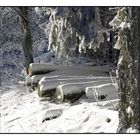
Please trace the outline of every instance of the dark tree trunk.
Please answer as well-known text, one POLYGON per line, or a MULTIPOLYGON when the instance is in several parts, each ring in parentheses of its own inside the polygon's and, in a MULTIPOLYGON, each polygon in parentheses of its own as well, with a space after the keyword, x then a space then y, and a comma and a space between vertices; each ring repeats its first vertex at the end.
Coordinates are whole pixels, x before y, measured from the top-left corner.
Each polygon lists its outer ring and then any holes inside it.
POLYGON ((33 60, 33 56, 32 51, 33 53, 32 48, 32 38, 31 33, 30 26, 28 18, 28 7, 19 7, 19 11, 18 14, 20 15, 21 19, 21 25, 23 34, 23 38, 22 42, 23 40, 22 44, 24 53, 26 60, 26 69, 28 75, 28 70, 30 63, 31 63, 35 62, 33 60))
POLYGON ((120 53, 117 72, 118 85, 118 89, 120 97, 119 112, 119 121, 118 132, 121 133, 138 133, 140 128, 139 125, 140 125, 139 120, 140 119, 139 98, 140 91, 139 87, 140 81, 139 70, 140 70, 138 61, 139 62, 140 56, 139 58, 140 52, 139 50, 140 46, 139 40, 140 34, 140 19, 139 21, 140 8, 134 7, 126 7, 120 10, 120 16, 122 20, 122 22, 131 23, 131 28, 124 28, 120 29, 119 34, 120 39, 119 41, 120 53))
POLYGON ((138 110, 137 108, 138 114, 137 118, 138 117, 139 132, 140 134, 140 7, 136 9, 139 9, 137 10, 137 14, 138 18, 137 16, 138 20, 138 26, 137 24, 138 28, 138 40, 137 38, 138 42, 137 46, 138 48, 138 61, 137 76, 137 84, 138 88, 137 86, 137 91, 138 101, 137 106, 138 110))

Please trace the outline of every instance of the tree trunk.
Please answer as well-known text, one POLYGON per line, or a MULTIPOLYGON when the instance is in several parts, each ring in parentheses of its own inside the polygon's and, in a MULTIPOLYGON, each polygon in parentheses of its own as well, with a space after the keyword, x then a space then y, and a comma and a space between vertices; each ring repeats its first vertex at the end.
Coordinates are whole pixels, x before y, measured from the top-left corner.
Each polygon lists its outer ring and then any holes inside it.
POLYGON ((138 15, 137 13, 138 19, 138 45, 137 43, 138 51, 138 61, 137 76, 137 87, 138 85, 137 90, 138 101, 137 106, 138 116, 137 116, 139 119, 138 118, 137 122, 139 126, 139 134, 140 132, 140 122, 139 118, 140 120, 140 15, 139 17, 140 13, 140 6, 138 9, 138 15))
POLYGON ((33 53, 32 48, 32 39, 30 27, 28 17, 28 7, 19 7, 18 15, 19 14, 21 18, 21 25, 23 34, 23 38, 22 42, 23 40, 22 44, 24 53, 26 60, 26 69, 28 75, 28 70, 30 63, 31 63, 35 62, 33 60, 33 56, 32 51, 33 53))
POLYGON ((140 67, 138 70, 138 59, 140 54, 139 50, 140 46, 139 40, 140 34, 140 26, 139 28, 140 23, 139 16, 140 12, 140 8, 134 7, 126 7, 120 10, 120 19, 121 17, 123 23, 131 23, 131 27, 129 28, 125 27, 120 29, 119 34, 119 42, 120 54, 118 64, 117 74, 118 84, 118 89, 120 98, 119 111, 119 121, 118 132, 121 133, 138 133, 140 128, 139 125, 140 125, 139 120, 140 118, 139 113, 140 115, 139 104, 139 100, 140 88, 139 90, 140 78, 139 73, 140 67))

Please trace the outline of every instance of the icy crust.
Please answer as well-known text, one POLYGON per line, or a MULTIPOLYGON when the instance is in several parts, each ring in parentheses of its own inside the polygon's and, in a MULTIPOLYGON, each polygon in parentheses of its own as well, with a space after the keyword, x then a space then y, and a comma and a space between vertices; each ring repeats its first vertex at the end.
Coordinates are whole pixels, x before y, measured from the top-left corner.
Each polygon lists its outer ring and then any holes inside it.
MULTIPOLYGON (((9 132, 14 133, 14 132, 18 133, 22 132, 23 133, 75 133, 114 133, 116 132, 119 120, 118 119, 118 113, 117 111, 109 110, 113 108, 111 103, 109 101, 99 102, 98 106, 97 107, 97 103, 89 102, 88 99, 80 99, 78 104, 75 104, 71 105, 67 103, 61 104, 56 104, 49 102, 44 99, 39 98, 34 92, 29 94, 26 91, 25 87, 9 86, 6 90, 0 91, 4 94, 0 94, 1 102, 1 106, 0 110, 1 114, 1 127, 0 132, 2 133, 9 132), (47 119, 48 117, 53 118, 51 119, 47 119), (58 117, 54 118, 55 115, 58 117), (56 110, 56 114, 55 113, 55 109, 56 110)), ((112 104, 117 104, 119 100, 111 100, 112 104)))

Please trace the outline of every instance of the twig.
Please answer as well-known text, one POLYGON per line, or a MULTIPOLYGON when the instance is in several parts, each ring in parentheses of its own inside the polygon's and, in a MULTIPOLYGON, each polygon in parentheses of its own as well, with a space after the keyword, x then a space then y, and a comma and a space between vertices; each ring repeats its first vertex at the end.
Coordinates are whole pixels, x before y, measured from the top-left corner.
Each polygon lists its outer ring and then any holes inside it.
POLYGON ((116 106, 111 102, 107 96, 105 96, 107 100, 111 103, 114 108, 116 108, 116 106))
POLYGON ((115 84, 115 83, 112 76, 111 72, 109 72, 112 83, 115 84))
POLYGON ((116 89, 118 89, 117 86, 116 82, 113 80, 113 76, 112 76, 111 72, 109 72, 111 80, 116 89))
POLYGON ((24 132, 25 132, 24 128, 23 127, 19 122, 18 120, 19 127, 20 126, 21 127, 24 132))
MULTIPOLYGON (((97 103, 97 105, 99 105, 98 102, 99 92, 98 94, 97 88, 93 89, 95 90, 95 94, 93 94, 97 103)), ((107 96, 104 97, 110 102, 110 105, 111 103, 113 107, 116 108, 116 106, 111 102, 107 96)))
POLYGON ((95 88, 95 95, 93 94, 97 103, 97 105, 99 105, 98 102, 98 95, 97 88, 95 88))

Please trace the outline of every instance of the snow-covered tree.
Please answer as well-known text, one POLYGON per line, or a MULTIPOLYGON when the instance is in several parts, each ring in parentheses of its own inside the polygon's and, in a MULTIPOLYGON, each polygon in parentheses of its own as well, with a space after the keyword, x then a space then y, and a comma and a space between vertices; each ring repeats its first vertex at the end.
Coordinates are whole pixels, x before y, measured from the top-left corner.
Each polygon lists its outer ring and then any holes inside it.
POLYGON ((111 19, 112 21, 115 15, 116 15, 117 11, 115 7, 108 7, 104 6, 106 7, 99 7, 100 15, 100 19, 102 24, 105 28, 109 30, 110 34, 110 38, 106 38, 108 37, 105 35, 105 39, 103 44, 101 45, 100 50, 103 49, 102 51, 104 54, 102 58, 105 59, 107 59, 108 62, 112 62, 116 63, 118 58, 118 55, 117 55, 119 51, 115 49, 113 48, 115 47, 113 47, 116 41, 116 38, 115 37, 117 33, 110 29, 109 21, 110 23, 111 19))
MULTIPOLYGON (((18 7, 0 7, 0 70, 1 76, 0 76, 2 81, 10 80, 11 79, 13 81, 12 79, 17 79, 21 73, 22 69, 24 69, 25 65, 25 60, 24 53, 22 47, 22 34, 20 18, 19 14, 14 9, 14 8, 18 9, 18 7)), ((47 53, 48 41, 45 34, 43 30, 43 28, 46 28, 42 25, 47 22, 47 20, 44 16, 40 17, 36 11, 36 7, 28 7, 28 15, 29 21, 32 37, 33 55, 35 59, 37 57, 44 53, 47 53)))
POLYGON ((21 41, 21 35, 22 35, 20 26, 19 21, 19 17, 17 13, 10 7, 0 7, 0 58, 1 64, 0 62, 1 77, 2 81, 4 81, 8 80, 8 82, 11 77, 12 79, 18 75, 15 74, 19 74, 22 68, 23 68, 22 65, 24 65, 23 50, 22 52, 21 41))
POLYGON ((140 105, 139 107, 140 99, 140 64, 139 66, 140 58, 140 16, 139 18, 140 12, 140 8, 138 7, 124 7, 122 8, 120 7, 117 14, 110 24, 115 28, 119 29, 118 35, 118 39, 115 45, 115 48, 120 50, 120 52, 117 71, 117 78, 118 88, 120 99, 120 103, 118 108, 119 110, 119 121, 118 132, 123 133, 129 132, 132 133, 138 133, 140 129, 140 105))
POLYGON ((50 30, 49 37, 49 43, 48 50, 52 51, 52 50, 56 52, 55 56, 56 56, 57 60, 61 62, 61 63, 65 63, 71 59, 72 57, 76 57, 81 55, 86 56, 88 56, 88 54, 92 54, 93 55, 97 50, 98 47, 99 49, 100 44, 104 42, 104 33, 108 35, 106 36, 109 37, 109 34, 106 30, 101 24, 100 17, 99 8, 97 7, 52 7, 54 8, 49 8, 43 13, 46 13, 49 17, 50 30))

